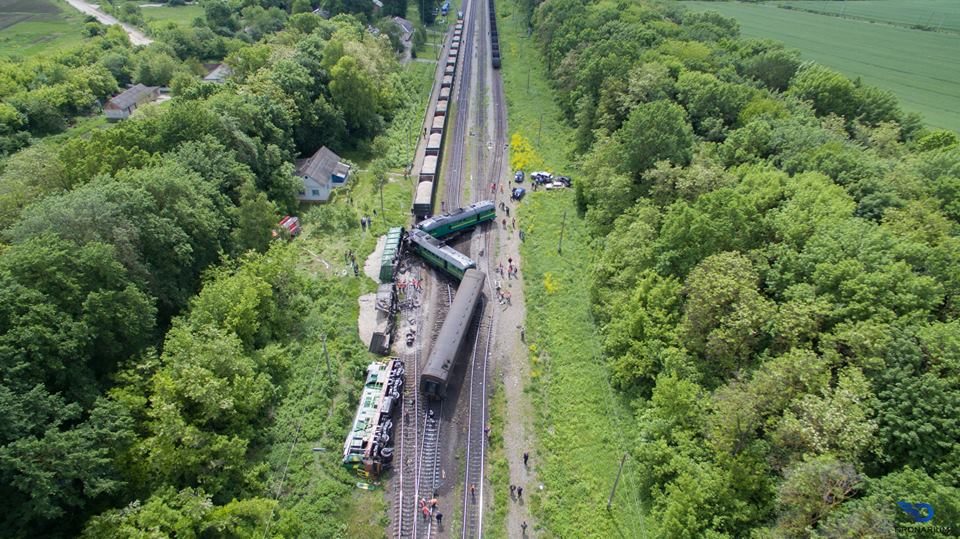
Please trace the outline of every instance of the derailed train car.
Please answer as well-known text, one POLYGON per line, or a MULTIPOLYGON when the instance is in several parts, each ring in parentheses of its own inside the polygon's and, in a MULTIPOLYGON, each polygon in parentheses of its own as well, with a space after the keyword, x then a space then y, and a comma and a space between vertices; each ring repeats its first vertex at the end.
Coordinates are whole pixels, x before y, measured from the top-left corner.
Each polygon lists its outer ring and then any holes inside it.
POLYGON ((455 233, 469 229, 479 224, 496 219, 496 205, 491 199, 474 203, 469 206, 457 209, 451 212, 426 219, 418 225, 419 229, 437 238, 442 238, 455 233))
POLYGON ((429 356, 428 361, 420 376, 420 390, 427 398, 442 399, 446 396, 450 380, 450 375, 455 366, 455 361, 466 335, 469 331, 473 315, 480 301, 486 274, 476 269, 468 269, 465 273, 429 356))
POLYGON ((476 267, 476 263, 470 258, 423 231, 418 229, 412 229, 407 236, 408 247, 431 265, 457 279, 462 279, 466 271, 476 267))
POLYGON ((404 381, 404 363, 396 357, 388 361, 371 363, 367 370, 367 375, 355 417, 344 444, 342 459, 343 466, 364 478, 373 479, 380 475, 391 464, 393 457, 394 418, 401 403, 402 388, 404 381))

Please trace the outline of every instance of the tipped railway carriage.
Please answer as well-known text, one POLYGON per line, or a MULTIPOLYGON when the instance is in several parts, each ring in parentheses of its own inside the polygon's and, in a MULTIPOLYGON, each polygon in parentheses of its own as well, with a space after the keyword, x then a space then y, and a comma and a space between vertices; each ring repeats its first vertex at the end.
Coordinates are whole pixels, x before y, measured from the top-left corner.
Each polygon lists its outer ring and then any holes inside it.
POLYGON ((388 361, 371 363, 367 369, 367 375, 353 423, 344 443, 342 465, 362 478, 375 479, 391 464, 393 457, 393 449, 394 423, 396 411, 401 404, 402 389, 404 381, 404 362, 396 358, 392 358, 388 361))
POLYGON ((491 199, 474 203, 469 206, 455 210, 449 213, 432 217, 421 222, 418 228, 436 238, 443 238, 452 234, 469 229, 479 224, 496 219, 496 205, 491 199))
POLYGON ((455 361, 466 335, 469 331, 471 321, 482 294, 485 274, 477 269, 469 269, 465 273, 429 356, 428 361, 420 376, 420 390, 427 398, 442 399, 446 396, 450 380, 450 374, 455 366, 455 361))
POLYGON ((428 263, 460 281, 467 270, 476 268, 476 263, 470 258, 451 247, 444 244, 438 239, 419 229, 412 229, 407 236, 407 244, 412 251, 425 259, 428 263))

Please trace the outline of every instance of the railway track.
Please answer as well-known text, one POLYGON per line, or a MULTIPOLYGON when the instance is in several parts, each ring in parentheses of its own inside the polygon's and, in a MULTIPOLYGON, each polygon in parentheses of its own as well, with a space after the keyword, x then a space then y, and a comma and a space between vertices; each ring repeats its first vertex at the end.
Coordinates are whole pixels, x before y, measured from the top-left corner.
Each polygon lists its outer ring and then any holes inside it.
POLYGON ((464 160, 464 152, 466 145, 466 134, 468 130, 468 122, 470 110, 470 95, 473 64, 475 22, 478 16, 477 7, 481 0, 465 0, 469 4, 464 10, 464 25, 462 36, 461 60, 460 64, 461 74, 456 83, 457 87, 456 97, 458 110, 457 117, 453 132, 453 144, 447 147, 452 148, 451 164, 446 178, 444 198, 446 207, 451 209, 460 207, 463 188, 464 160))
MULTIPOLYGON (((456 78, 457 119, 453 128, 453 139, 448 146, 451 152, 443 196, 444 206, 451 209, 462 206, 462 195, 468 174, 472 180, 473 201, 487 198, 490 183, 503 181, 503 164, 506 130, 502 87, 499 72, 492 72, 492 84, 487 84, 490 71, 487 3, 481 0, 465 0, 461 45, 460 76, 456 78), (468 134, 475 135, 476 153, 469 170, 465 169, 468 134), (489 132, 488 114, 493 106, 493 130, 489 132), (492 95, 487 100, 488 87, 492 95)), ((438 531, 434 518, 424 519, 420 509, 421 501, 436 497, 444 480, 441 476, 442 402, 429 402, 419 394, 422 344, 418 344, 406 359, 407 368, 404 389, 404 412, 398 457, 401 463, 395 513, 395 536, 402 538, 436 537, 438 531)), ((482 299, 482 305, 474 323, 474 340, 469 366, 463 381, 459 406, 468 406, 463 415, 466 419, 465 458, 463 476, 461 537, 483 537, 484 481, 486 446, 488 364, 493 345, 495 305, 482 299)), ((481 237, 475 246, 468 236, 455 243, 465 252, 480 250, 471 254, 491 277, 495 272, 495 236, 491 227, 480 229, 481 237)), ((455 291, 448 283, 440 289, 434 336, 445 318, 455 291)), ((424 309, 415 310, 418 338, 422 336, 424 309)), ((488 298, 494 294, 492 279, 488 279, 488 298)), ((457 503, 451 500, 450 509, 457 503)))
MULTIPOLYGON (((394 513, 397 517, 395 537, 402 538, 416 537, 418 521, 416 511, 417 482, 419 471, 420 426, 425 413, 418 389, 421 349, 419 345, 402 355, 405 365, 405 378, 403 388, 403 416, 398 434, 399 439, 397 455, 395 460, 399 465, 394 513)), ((412 302, 404 315, 411 316, 412 324, 417 336, 423 332, 420 304, 412 302)))
MULTIPOLYGON (((488 422, 487 411, 487 370, 493 337, 493 327, 492 318, 484 315, 477 318, 476 334, 468 377, 469 385, 465 463, 463 487, 463 521, 461 531, 461 539, 483 536, 484 478, 485 454, 488 434, 485 428, 488 422)), ((481 310, 486 311, 486 304, 481 310)))
MULTIPOLYGON (((429 500, 435 497, 440 484, 440 445, 442 402, 430 402, 421 396, 419 389, 420 364, 422 344, 418 344, 414 349, 403 356, 406 366, 403 394, 403 419, 400 426, 398 450, 396 457, 400 466, 394 504, 394 513, 397 519, 393 532, 396 538, 429 538, 435 535, 434 520, 422 517, 421 500, 429 500)), ((446 312, 453 300, 454 290, 449 284, 444 284, 441 293, 443 303, 436 327, 432 329, 435 338, 446 312)), ((422 310, 418 306, 411 309, 417 335, 421 335, 423 327, 422 310)))

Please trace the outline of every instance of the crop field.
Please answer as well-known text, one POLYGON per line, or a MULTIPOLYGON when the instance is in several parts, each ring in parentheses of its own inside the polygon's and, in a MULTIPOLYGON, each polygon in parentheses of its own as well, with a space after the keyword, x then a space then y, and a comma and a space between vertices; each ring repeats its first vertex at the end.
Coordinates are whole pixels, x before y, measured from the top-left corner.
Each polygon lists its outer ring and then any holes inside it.
POLYGON ((198 5, 190 5, 188 6, 167 6, 141 7, 141 11, 145 20, 148 24, 152 22, 162 22, 171 21, 176 23, 181 26, 190 26, 193 20, 198 17, 204 18, 204 11, 202 7, 198 5))
POLYGON ((960 35, 924 31, 780 8, 769 4, 754 4, 692 1, 683 3, 691 9, 716 11, 739 20, 742 35, 748 37, 769 38, 783 42, 789 47, 800 50, 804 59, 813 60, 837 70, 853 78, 859 77, 866 83, 890 90, 899 98, 905 110, 920 113, 928 125, 960 131, 960 69, 956 69, 957 53, 960 49, 960 35))
POLYGON ((83 18, 80 13, 58 0, 0 0, 0 56, 7 57, 15 56, 26 57, 41 53, 69 47, 81 42, 83 38, 83 18))
POLYGON ((960 33, 960 3, 955 0, 864 0, 839 2, 835 0, 780 0, 775 5, 796 9, 837 16, 937 31, 960 33))

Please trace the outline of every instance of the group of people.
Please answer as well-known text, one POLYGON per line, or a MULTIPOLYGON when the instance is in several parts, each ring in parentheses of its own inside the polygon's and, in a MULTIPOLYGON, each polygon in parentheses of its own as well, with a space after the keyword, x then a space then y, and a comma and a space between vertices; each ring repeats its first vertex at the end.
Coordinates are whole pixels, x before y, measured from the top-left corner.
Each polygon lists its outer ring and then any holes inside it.
POLYGON ((356 261, 354 252, 352 250, 348 250, 345 254, 346 261, 348 265, 352 266, 353 271, 355 276, 359 276, 359 269, 356 261))
POLYGON ((433 498, 428 502, 425 498, 421 498, 420 503, 420 509, 423 516, 424 520, 429 520, 432 514, 436 519, 438 526, 442 525, 442 514, 439 510, 437 498, 433 498))
POLYGON ((363 230, 367 230, 371 225, 371 218, 368 216, 362 216, 360 222, 361 226, 363 230))
POLYGON ((418 292, 422 292, 423 286, 423 280, 413 277, 408 280, 403 279, 397 280, 397 287, 400 291, 405 293, 408 286, 414 290, 418 292))
MULTIPOLYGON (((519 267, 514 265, 512 261, 512 256, 508 260, 508 265, 507 270, 506 277, 511 278, 518 278, 519 267)), ((498 263, 497 272, 502 276, 504 276, 504 268, 502 262, 498 263)))
POLYGON ((495 286, 499 305, 509 304, 512 305, 511 301, 512 297, 511 292, 503 289, 501 281, 499 279, 495 281, 495 286))

